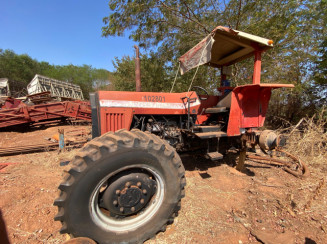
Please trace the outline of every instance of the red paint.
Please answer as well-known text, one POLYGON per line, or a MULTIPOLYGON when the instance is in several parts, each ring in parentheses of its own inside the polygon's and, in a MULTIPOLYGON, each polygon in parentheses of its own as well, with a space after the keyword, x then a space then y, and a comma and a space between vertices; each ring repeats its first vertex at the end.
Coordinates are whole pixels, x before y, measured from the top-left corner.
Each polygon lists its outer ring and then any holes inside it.
POLYGON ((116 131, 121 129, 125 129, 129 130, 130 129, 133 117, 133 109, 131 108, 102 108, 100 113, 101 121, 101 130, 102 134, 109 131, 116 131))
POLYGON ((89 102, 73 101, 64 101, 66 102, 61 102, 42 104, 31 106, 20 106, 17 108, 2 110, 0 110, 0 128, 10 126, 27 123, 33 123, 48 120, 61 119, 59 118, 66 117, 74 118, 78 119, 91 120, 91 110, 89 102))
MULTIPOLYGON (((98 93, 100 108, 100 122, 101 134, 111 131, 115 131, 123 128, 130 129, 133 117, 134 114, 163 115, 178 115, 187 114, 187 95, 191 98, 196 98, 195 102, 191 104, 190 114, 198 114, 201 104, 197 94, 193 91, 182 93, 164 93, 146 92, 104 91, 99 91, 98 93)), ((208 99, 213 104, 217 104, 217 99, 208 99)))
MULTIPOLYGON (((191 104, 190 113, 197 114, 197 124, 203 124, 211 115, 204 112, 206 108, 216 106, 219 100, 219 96, 208 96, 202 95, 198 96, 195 92, 175 93, 134 92, 99 91, 98 94, 100 106, 100 120, 101 134, 110 131, 115 131, 123 128, 130 129, 134 114, 139 115, 187 115, 187 105, 185 97, 196 98, 195 102, 191 104), (200 100, 199 97, 208 98, 205 100, 200 100)), ((231 105, 227 133, 228 136, 237 136, 241 134, 239 129, 246 129, 262 127, 265 120, 265 116, 267 111, 272 89, 283 87, 294 87, 293 85, 287 84, 252 84, 237 87, 233 89, 231 99, 231 105)))
POLYGON ((22 103, 21 100, 16 99, 11 97, 7 97, 5 101, 3 107, 2 105, 1 109, 8 109, 15 108, 19 107, 22 103))
POLYGON ((253 79, 252 83, 255 84, 260 84, 261 70, 261 55, 262 51, 257 49, 255 52, 254 64, 253 79))
POLYGON ((232 92, 231 105, 227 133, 228 136, 236 136, 241 134, 240 129, 245 129, 262 127, 264 125, 265 117, 267 111, 272 89, 284 87, 290 88, 295 86, 294 85, 288 84, 254 84, 252 85, 247 85, 236 87, 232 92))
POLYGON ((196 92, 193 91, 181 93, 170 93, 148 92, 107 91, 99 91, 98 93, 101 110, 105 108, 114 107, 129 108, 133 108, 133 114, 147 114, 151 115, 153 114, 157 115, 161 114, 163 115, 172 114, 187 114, 187 103, 185 97, 196 98, 196 102, 191 104, 191 114, 197 114, 201 104, 197 95, 196 92), (176 106, 180 107, 177 110, 176 106), (159 108, 164 107, 166 108, 159 108))

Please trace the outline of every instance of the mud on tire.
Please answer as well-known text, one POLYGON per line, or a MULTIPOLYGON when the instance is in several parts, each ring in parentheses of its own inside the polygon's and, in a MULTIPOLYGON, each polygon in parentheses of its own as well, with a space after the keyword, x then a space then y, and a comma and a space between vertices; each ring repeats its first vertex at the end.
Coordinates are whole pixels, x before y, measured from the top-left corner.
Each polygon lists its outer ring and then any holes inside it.
POLYGON ((55 200, 54 205, 58 206, 58 213, 54 219, 62 223, 61 233, 68 233, 75 237, 82 236, 88 237, 100 243, 140 243, 155 236, 160 231, 164 231, 167 224, 172 223, 180 208, 180 202, 184 194, 184 187, 186 183, 184 175, 185 171, 180 158, 174 149, 169 144, 152 134, 142 132, 138 130, 120 130, 114 133, 110 132, 89 142, 75 157, 72 162, 73 166, 59 187, 61 195, 55 200))

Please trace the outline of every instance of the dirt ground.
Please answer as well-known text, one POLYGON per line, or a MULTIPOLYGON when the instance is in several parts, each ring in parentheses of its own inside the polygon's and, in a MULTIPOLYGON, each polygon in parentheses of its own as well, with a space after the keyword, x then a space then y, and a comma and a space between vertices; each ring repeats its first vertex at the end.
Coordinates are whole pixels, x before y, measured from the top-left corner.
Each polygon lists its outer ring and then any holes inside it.
MULTIPOLYGON (((159 233, 154 240, 147 241, 148 244, 159 243, 231 243, 239 244, 246 243, 327 243, 327 191, 326 182, 327 164, 311 167, 311 162, 307 162, 311 173, 307 179, 298 179, 279 168, 248 160, 246 164, 248 171, 245 175, 237 171, 232 167, 224 162, 214 163, 204 159, 183 154, 182 159, 185 165, 187 182, 186 195, 182 202, 182 208, 174 223, 167 228, 166 232, 159 233)), ((63 174, 71 167, 66 164, 78 149, 59 154, 55 151, 0 157, 0 163, 12 163, 0 171, 0 208, 9 238, 10 243, 61 243, 68 239, 68 235, 60 235, 58 231, 61 225, 53 220, 58 209, 52 204, 58 193, 57 188, 62 179, 63 174)), ((25 132, 0 132, 0 147, 14 146, 41 143, 45 142, 45 138, 50 137, 57 132, 58 128, 64 128, 66 132, 88 130, 88 126, 65 126, 46 127, 40 130, 25 132)))

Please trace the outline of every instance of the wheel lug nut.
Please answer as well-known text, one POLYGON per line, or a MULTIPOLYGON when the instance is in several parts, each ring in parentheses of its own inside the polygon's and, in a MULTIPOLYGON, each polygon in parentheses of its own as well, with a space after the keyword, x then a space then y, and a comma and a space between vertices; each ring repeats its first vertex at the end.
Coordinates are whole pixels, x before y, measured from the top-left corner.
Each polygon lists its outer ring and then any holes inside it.
POLYGON ((128 182, 124 185, 128 188, 132 185, 130 184, 132 183, 128 182))
POLYGON ((120 209, 121 214, 122 212, 123 214, 124 209, 122 206, 120 209))
POLYGON ((116 195, 120 195, 120 190, 116 190, 116 195))
POLYGON ((135 207, 132 207, 131 210, 133 213, 135 211, 135 207))
POLYGON ((142 194, 147 194, 147 190, 145 189, 144 188, 142 192, 144 193, 142 194))
POLYGON ((116 200, 114 200, 113 203, 116 207, 118 205, 118 201, 116 200))
POLYGON ((141 187, 142 183, 141 185, 141 182, 137 182, 137 186, 140 187, 141 187))
POLYGON ((142 204, 144 204, 144 199, 141 199, 140 202, 142 204))

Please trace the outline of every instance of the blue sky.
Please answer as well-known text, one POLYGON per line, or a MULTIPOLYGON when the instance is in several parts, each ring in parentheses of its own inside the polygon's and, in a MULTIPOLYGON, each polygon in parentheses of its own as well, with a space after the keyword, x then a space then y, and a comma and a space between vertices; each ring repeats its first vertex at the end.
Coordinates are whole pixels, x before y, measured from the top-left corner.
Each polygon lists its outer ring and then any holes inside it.
POLYGON ((134 54, 133 42, 128 39, 128 33, 123 37, 101 37, 102 18, 109 15, 108 1, 64 0, 0 0, 0 48, 5 49, 10 49, 19 54, 25 53, 39 61, 45 61, 57 65, 65 65, 69 64, 80 65, 86 64, 96 68, 104 68, 113 72, 112 60, 116 57, 120 57, 134 54))

